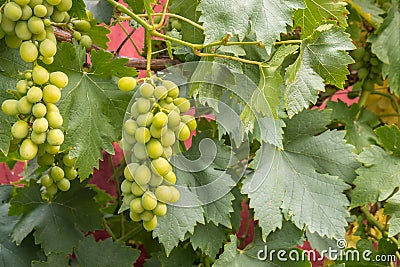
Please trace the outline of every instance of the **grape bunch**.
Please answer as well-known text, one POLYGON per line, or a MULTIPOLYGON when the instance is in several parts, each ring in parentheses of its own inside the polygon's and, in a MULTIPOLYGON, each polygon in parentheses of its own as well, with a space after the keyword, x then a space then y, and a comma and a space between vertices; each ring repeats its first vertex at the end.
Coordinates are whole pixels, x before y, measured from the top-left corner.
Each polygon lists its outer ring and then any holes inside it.
POLYGON ((0 39, 4 38, 7 45, 11 48, 19 48, 21 59, 27 62, 35 62, 38 58, 45 64, 51 64, 57 51, 56 41, 51 22, 62 22, 69 21, 70 18, 67 12, 72 6, 72 0, 13 0, 7 2, 1 7, 0 18, 0 39))
MULTIPOLYGON (((190 109, 190 102, 185 98, 179 97, 179 87, 171 81, 165 80, 160 80, 158 85, 153 82, 140 84, 139 95, 131 107, 129 117, 124 123, 123 141, 125 154, 132 163, 128 164, 124 171, 125 180, 121 183, 121 190, 124 197, 122 202, 130 208, 130 218, 136 222, 143 221, 144 228, 148 231, 155 229, 158 216, 164 216, 167 211, 167 203, 173 203, 179 200, 181 194, 175 186, 176 176, 169 161, 178 144, 177 140, 184 141, 190 138, 190 133, 198 126, 193 116, 182 114, 190 109)), ((125 91, 136 86, 136 80, 130 77, 124 77, 119 80, 118 84, 121 90, 125 91)))

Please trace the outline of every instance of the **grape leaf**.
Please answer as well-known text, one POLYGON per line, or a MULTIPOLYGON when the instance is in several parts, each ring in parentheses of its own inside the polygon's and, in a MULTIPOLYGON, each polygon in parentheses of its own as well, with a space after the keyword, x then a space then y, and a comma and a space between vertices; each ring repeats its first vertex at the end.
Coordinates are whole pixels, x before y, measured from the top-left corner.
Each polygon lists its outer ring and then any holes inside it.
POLYGON ((71 17, 76 17, 80 19, 87 19, 86 10, 85 0, 75 0, 77 1, 72 1, 72 6, 70 10, 67 12, 69 13, 71 17))
POLYGON ((305 226, 312 233, 316 232, 320 235, 339 238, 344 235, 344 227, 348 224, 344 218, 348 215, 346 208, 348 201, 342 193, 347 187, 343 180, 352 180, 344 175, 350 175, 359 166, 352 151, 352 146, 346 145, 343 138, 344 132, 328 131, 315 136, 312 131, 318 129, 323 130, 322 125, 318 122, 312 127, 302 126, 297 129, 298 136, 293 130, 303 122, 304 115, 286 121, 284 147, 283 151, 274 146, 264 143, 257 155, 258 168, 244 180, 242 192, 248 194, 250 199, 250 207, 254 208, 255 216, 259 221, 265 237, 272 231, 281 227, 283 217, 282 213, 293 221, 295 225, 301 229, 305 226), (339 170, 326 163, 329 162, 337 166, 341 165, 339 170), (309 130, 309 135, 304 134, 309 130))
MULTIPOLYGON (((3 114, 5 113, 0 112, 0 126, 1 124, 0 133, 0 150, 3 154, 7 155, 8 153, 10 143, 11 137, 12 139, 11 130, 11 125, 8 120, 6 115, 3 114)), ((1 99, 0 102, 2 102, 1 99)))
POLYGON ((40 261, 33 261, 32 264, 33 267, 64 267, 69 266, 69 262, 70 258, 67 254, 63 253, 51 253, 47 256, 47 260, 46 262, 40 261))
POLYGON ((108 46, 107 44, 111 41, 108 37, 108 35, 112 32, 107 28, 103 26, 105 25, 97 25, 97 20, 93 19, 91 22, 91 26, 90 30, 87 34, 89 35, 95 45, 99 46, 99 47, 107 50, 108 46))
POLYGON ((135 263, 138 258, 140 254, 138 250, 128 247, 121 243, 117 243, 113 242, 111 238, 96 242, 93 236, 89 236, 80 241, 75 252, 78 261, 81 266, 121 266, 131 267, 135 263))
POLYGON ((93 17, 100 22, 104 23, 109 24, 113 16, 113 8, 107 1, 95 0, 84 0, 84 1, 86 5, 86 9, 90 10, 93 14, 93 17))
POLYGON ((306 8, 297 10, 294 13, 294 26, 301 26, 301 32, 303 37, 306 37, 312 34, 316 27, 320 25, 324 22, 333 19, 337 20, 340 27, 347 28, 347 20, 346 15, 349 13, 346 8, 347 3, 343 1, 321 0, 316 1, 314 0, 305 0, 306 8))
POLYGON ((215 258, 223 244, 223 242, 226 238, 225 229, 212 223, 207 223, 204 225, 200 224, 195 227, 194 234, 190 237, 190 241, 192 245, 193 249, 201 248, 202 252, 204 253, 212 258, 215 258))
POLYGON ((135 68, 125 66, 129 59, 127 58, 114 58, 113 54, 109 52, 102 50, 92 50, 91 55, 91 60, 93 64, 92 73, 97 76, 114 76, 118 77, 131 76, 137 76, 138 74, 135 68))
POLYGON ((178 247, 173 250, 169 256, 167 256, 161 251, 157 253, 154 254, 152 258, 157 258, 158 262, 159 260, 159 265, 153 264, 149 264, 147 260, 145 266, 155 267, 156 266, 167 266, 182 267, 193 266, 196 258, 196 254, 190 246, 187 247, 178 247))
MULTIPOLYGON (((113 70, 109 69, 107 71, 96 65, 108 64, 101 61, 110 56, 106 53, 102 52, 98 53, 94 53, 93 70, 99 70, 99 75, 81 70, 82 65, 86 55, 83 50, 68 43, 63 42, 60 46, 54 62, 49 68, 53 70, 63 71, 69 76, 69 85, 62 90, 63 95, 59 104, 60 110, 63 116, 66 133, 63 149, 72 148, 70 155, 78 158, 76 166, 78 168, 81 179, 85 179, 93 172, 93 168, 99 168, 99 159, 102 159, 102 148, 109 154, 114 154, 113 142, 118 140, 121 135, 123 118, 132 94, 123 92, 117 89, 117 85, 113 81, 111 75, 115 73, 127 73, 124 66, 117 67, 111 62, 109 66, 113 66, 113 70)), ((137 73, 133 69, 131 73, 137 73)), ((122 64, 124 61, 117 61, 122 64)))
POLYGON ((400 156, 400 132, 399 128, 395 125, 384 125, 384 126, 377 128, 375 131, 379 139, 383 146, 383 147, 392 152, 393 152, 393 155, 398 156, 400 156))
POLYGON ((383 18, 379 15, 385 14, 384 10, 376 6, 373 2, 362 0, 354 0, 352 3, 352 7, 356 9, 357 10, 361 10, 361 12, 365 13, 365 15, 369 16, 370 20, 372 20, 375 25, 372 26, 377 27, 379 27, 383 21, 383 18))
POLYGON ((286 77, 285 106, 290 117, 298 113, 309 106, 309 102, 315 104, 318 96, 318 91, 325 91, 324 81, 342 89, 348 73, 347 65, 354 62, 345 50, 350 50, 355 48, 348 35, 340 28, 336 27, 332 24, 326 24, 317 28, 311 36, 303 40, 299 57, 293 64, 288 67, 286 77))
POLYGON ((397 54, 397 49, 400 45, 400 33, 398 29, 400 28, 400 13, 398 5, 398 1, 394 1, 388 15, 385 19, 381 26, 368 40, 368 41, 372 43, 371 50, 383 63, 388 64, 387 69, 388 80, 391 92, 395 93, 396 95, 400 95, 400 56, 398 52, 397 54))
POLYGON ((71 188, 68 192, 57 194, 51 202, 42 201, 40 190, 40 185, 35 181, 31 180, 28 185, 22 188, 16 188, 14 194, 13 198, 10 203, 9 215, 21 215, 20 219, 13 229, 11 237, 18 244, 34 229, 35 242, 42 246, 46 254, 54 252, 61 252, 70 253, 73 246, 77 245, 79 240, 83 238, 83 233, 91 230, 102 229, 102 215, 99 211, 99 206, 93 199, 95 193, 86 188, 77 181, 71 182, 71 188), (53 237, 62 237, 62 239, 53 237))
POLYGON ((389 199, 385 205, 384 211, 385 215, 390 215, 390 218, 388 222, 389 228, 389 236, 393 236, 397 235, 400 231, 400 193, 396 193, 389 199))
POLYGON ((199 20, 204 23, 205 31, 205 45, 214 41, 218 41, 226 37, 227 34, 234 35, 238 35, 241 41, 250 33, 255 33, 257 40, 262 42, 266 45, 266 49, 269 53, 272 47, 277 39, 280 39, 280 33, 286 33, 286 26, 293 26, 292 17, 292 13, 293 9, 304 8, 304 2, 299 0, 294 1, 272 0, 258 0, 242 1, 238 0, 228 1, 206 0, 199 3, 198 10, 202 12, 199 20))

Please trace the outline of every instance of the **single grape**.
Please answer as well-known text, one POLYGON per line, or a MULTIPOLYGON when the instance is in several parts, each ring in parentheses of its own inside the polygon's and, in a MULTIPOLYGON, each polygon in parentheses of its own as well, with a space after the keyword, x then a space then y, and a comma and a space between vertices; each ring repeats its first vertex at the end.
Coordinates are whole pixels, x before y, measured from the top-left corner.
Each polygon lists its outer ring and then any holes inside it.
POLYGON ((64 73, 60 71, 58 71, 50 73, 49 77, 50 83, 51 83, 59 88, 65 88, 68 84, 69 80, 67 75, 64 73))
POLYGON ((58 10, 54 10, 51 16, 51 20, 57 23, 62 23, 64 20, 66 16, 66 12, 62 12, 58 10))
POLYGON ((174 172, 172 171, 171 171, 165 175, 164 178, 165 181, 167 185, 172 185, 176 184, 176 176, 174 172))
POLYGON ((60 113, 56 111, 51 111, 47 113, 46 118, 48 120, 49 126, 50 128, 57 129, 61 127, 63 123, 63 119, 60 113))
POLYGON ((150 191, 146 191, 142 196, 141 201, 141 203, 144 209, 147 210, 152 210, 156 207, 157 203, 157 199, 154 193, 150 191))
POLYGON ((30 0, 29 3, 28 3, 31 8, 34 8, 35 6, 43 3, 43 0, 30 0))
POLYGON ((132 182, 128 181, 129 180, 124 180, 121 184, 121 192, 125 194, 131 193, 131 190, 132 182))
POLYGON ((172 103, 168 103, 164 100, 163 100, 159 102, 159 105, 163 108, 169 110, 173 110, 177 107, 172 103))
POLYGON ((133 222, 137 222, 141 221, 140 215, 141 214, 135 213, 132 211, 130 211, 130 217, 133 222))
POLYGON ((32 16, 28 21, 28 27, 31 33, 34 34, 39 34, 45 30, 43 20, 35 16, 32 16))
POLYGON ((11 128, 11 133, 13 137, 17 139, 21 139, 25 138, 28 134, 29 127, 28 123, 22 120, 17 120, 19 121, 15 122, 11 128))
POLYGON ((61 93, 60 89, 56 86, 51 84, 47 85, 43 88, 43 100, 47 103, 57 103, 61 98, 61 93))
POLYGON ((143 211, 140 215, 140 218, 144 221, 151 221, 154 217, 155 216, 151 211, 147 210, 143 211))
POLYGON ((2 108, 1 106, 3 113, 10 116, 14 116, 18 115, 19 111, 18 110, 18 101, 14 99, 10 99, 3 101, 2 106, 2 108))
POLYGON ((20 5, 22 10, 22 14, 20 20, 21 21, 26 21, 32 16, 33 12, 30 6, 28 5, 20 5))
POLYGON ((137 80, 135 78, 131 77, 123 77, 118 80, 118 87, 121 91, 128 92, 133 90, 137 85, 137 80))
POLYGON ((52 180, 50 176, 46 174, 47 175, 43 175, 40 179, 41 184, 46 187, 51 186, 49 185, 53 184, 53 178, 52 180))
POLYGON ((142 114, 145 113, 149 112, 151 103, 150 104, 150 100, 145 98, 140 98, 136 100, 137 108, 138 112, 142 114))
POLYGON ((190 103, 188 99, 184 98, 175 98, 177 99, 173 100, 174 104, 179 108, 180 112, 183 112, 181 113, 188 111, 190 108, 190 103))
POLYGON ((149 168, 145 165, 140 165, 142 166, 137 167, 134 173, 134 179, 137 184, 141 186, 144 186, 148 184, 150 180, 151 176, 151 172, 149 168))
POLYGON ((57 50, 56 43, 49 39, 45 39, 40 43, 39 50, 42 56, 45 57, 52 57, 56 54, 57 50))
POLYGON ((360 80, 362 80, 366 78, 368 74, 368 72, 369 72, 367 68, 364 67, 364 68, 359 69, 357 73, 358 76, 360 80))
POLYGON ((75 40, 80 41, 82 36, 80 32, 76 31, 73 31, 73 35, 72 35, 74 39, 77 39, 75 40))
POLYGON ((47 153, 55 155, 55 154, 59 153, 60 147, 61 146, 56 146, 50 145, 47 141, 45 144, 45 150, 47 153))
POLYGON ((5 41, 6 45, 10 48, 16 49, 17 48, 21 45, 22 42, 23 41, 16 36, 14 35, 6 35, 5 37, 5 41))
POLYGON ((152 112, 146 112, 148 113, 141 114, 138 116, 136 121, 138 126, 141 127, 147 127, 151 125, 152 121, 154 116, 152 112))
POLYGON ((128 119, 124 124, 124 129, 126 134, 133 135, 134 135, 136 130, 138 126, 136 122, 137 121, 131 120, 133 119, 128 119))
POLYGON ((81 39, 80 41, 83 46, 87 49, 88 49, 92 46, 93 42, 91 38, 87 35, 83 35, 82 34, 81 39))
POLYGON ((171 193, 171 197, 170 202, 173 203, 177 202, 178 201, 180 197, 180 193, 177 188, 173 187, 175 186, 170 186, 171 193))
POLYGON ((168 129, 167 129, 162 132, 161 140, 161 144, 165 147, 172 146, 175 142, 176 139, 175 134, 172 130, 168 129))
POLYGON ((164 101, 168 104, 175 102, 174 101, 174 99, 172 97, 168 96, 164 101))
POLYGON ((124 176, 127 180, 132 181, 134 181, 134 174, 136 170, 140 165, 137 163, 131 163, 127 165, 124 170, 124 176))
POLYGON ((25 96, 18 100, 18 109, 19 113, 24 114, 30 114, 32 110, 33 104, 28 100, 26 96, 25 96))
POLYGON ((17 3, 13 2, 9 2, 4 6, 3 13, 5 17, 12 21, 17 21, 21 18, 22 14, 22 10, 20 6, 17 3))
POLYGON ((64 141, 64 136, 63 132, 59 129, 51 129, 47 134, 47 141, 50 145, 55 146, 60 146, 64 141))
POLYGON ((167 122, 168 118, 168 116, 163 112, 157 112, 153 119, 152 124, 154 127, 159 128, 160 128, 164 127, 167 122))
POLYGON ((58 113, 60 112, 58 108, 55 104, 51 103, 47 103, 46 106, 48 112, 52 112, 53 111, 58 113))
POLYGON ((43 133, 47 131, 48 129, 48 122, 46 118, 37 118, 33 123, 32 128, 34 132, 39 133, 43 133))
POLYGON ((38 103, 34 105, 33 104, 32 111, 32 115, 37 118, 41 118, 45 116, 47 111, 47 110, 46 106, 42 103, 38 103))
POLYGON ((23 95, 27 93, 28 87, 28 81, 26 80, 19 80, 16 85, 16 88, 17 92, 23 95))
POLYGON ((140 143, 136 143, 133 148, 133 154, 137 160, 144 160, 148 158, 147 155, 146 149, 145 145, 140 143))
POLYGON ((62 180, 64 177, 64 171, 61 167, 57 166, 53 166, 55 167, 52 167, 50 171, 50 175, 53 180, 58 181, 62 180))
POLYGON ((157 225, 157 216, 154 216, 151 220, 145 221, 144 219, 143 224, 143 226, 146 231, 151 231, 155 229, 157 225))
POLYGON ((150 133, 152 137, 156 138, 160 138, 162 134, 163 129, 161 128, 157 128, 152 125, 150 127, 150 133))
POLYGON ((136 119, 139 114, 139 112, 137 108, 137 104, 135 101, 131 107, 131 117, 135 119, 136 119))
POLYGON ((170 112, 168 116, 168 127, 171 129, 175 129, 180 124, 181 120, 180 114, 174 110, 170 112))
POLYGON ((162 85, 166 87, 168 91, 168 96, 169 96, 175 99, 179 94, 179 89, 177 85, 174 82, 166 80, 162 82, 162 85))
POLYGON ((56 184, 55 183, 51 184, 48 188, 47 186, 46 189, 47 194, 52 195, 54 195, 58 192, 58 188, 56 184))
POLYGON ((165 216, 167 212, 167 205, 165 203, 159 202, 158 202, 156 206, 153 210, 153 213, 157 216, 165 216))
POLYGON ((142 205, 142 199, 140 198, 137 198, 133 199, 130 203, 130 210, 134 212, 139 214, 143 212, 144 210, 143 206, 142 205))
POLYGON ((55 7, 60 11, 64 11, 65 12, 70 10, 72 6, 72 0, 61 0, 59 4, 55 7))
POLYGON ((163 180, 163 177, 156 174, 152 173, 151 178, 149 182, 149 185, 153 187, 156 187, 162 184, 163 180))
POLYGON ((135 138, 137 141, 138 142, 143 144, 147 143, 150 139, 151 136, 150 133, 149 129, 145 127, 140 127, 136 130, 135 134, 135 138))
MULTIPOLYGON (((29 40, 32 38, 32 34, 29 29, 26 21, 18 21, 15 26, 15 33, 18 38, 22 40, 29 40)), ((32 62, 34 61, 29 61, 32 62)))
POLYGON ((47 12, 47 10, 46 6, 45 6, 41 4, 37 5, 36 5, 33 10, 34 15, 41 18, 46 16, 47 12))
POLYGON ((181 118, 182 122, 186 124, 188 127, 190 131, 194 131, 195 130, 197 126, 197 122, 196 122, 195 118, 189 115, 183 115, 181 118))
POLYGON ((164 86, 157 86, 156 88, 155 86, 154 93, 153 91, 154 95, 154 96, 156 100, 161 100, 166 98, 168 94, 168 89, 164 86))
POLYGON ((171 187, 163 185, 159 186, 158 186, 155 191, 155 195, 158 200, 159 201, 165 203, 170 202, 170 201, 172 197, 171 187))
POLYGON ((190 131, 188 126, 182 122, 181 122, 179 126, 177 131, 176 131, 178 139, 181 141, 185 141, 189 139, 190 137, 190 131))
POLYGON ((41 101, 42 97, 43 97, 43 93, 40 87, 32 86, 28 91, 26 96, 29 102, 32 102, 30 103, 34 104, 38 102, 41 101))
POLYGON ((125 144, 123 145, 127 145, 131 148, 129 149, 128 148, 127 146, 123 146, 124 150, 131 150, 133 147, 133 146, 136 142, 135 136, 134 135, 130 135, 126 134, 125 133, 123 141, 125 141, 125 144))
POLYGON ((39 85, 42 85, 48 82, 49 78, 49 74, 47 70, 44 68, 38 65, 36 65, 33 69, 32 73, 32 77, 34 82, 39 85))
POLYGON ((44 17, 49 17, 53 14, 54 10, 54 5, 49 4, 48 1, 45 1, 43 4, 45 7, 47 11, 44 17))
POLYGON ((155 159, 161 156, 163 152, 163 147, 160 142, 156 139, 151 139, 146 145, 146 149, 148 157, 155 159))
POLYGON ((170 164, 166 159, 162 158, 157 158, 159 159, 152 160, 152 161, 151 165, 156 174, 163 176, 167 174, 168 172, 172 171, 172 168, 170 164))
POLYGON ((169 146, 167 147, 163 147, 163 152, 162 157, 168 160, 170 159, 173 153, 173 151, 171 147, 169 146))
POLYGON ((66 166, 70 167, 74 167, 77 161, 77 158, 73 158, 68 155, 70 154, 65 154, 63 157, 63 164, 66 166))
POLYGON ((135 182, 132 183, 131 191, 134 196, 138 196, 138 197, 142 196, 147 189, 147 186, 143 186, 139 185, 135 182))
POLYGON ((77 176, 78 175, 77 170, 73 167, 64 167, 64 169, 65 177, 70 180, 74 180, 77 176))
POLYGON ((142 97, 147 98, 149 98, 153 96, 154 88, 154 86, 148 83, 143 83, 140 87, 139 91, 142 96, 142 97))
POLYGON ((36 132, 32 132, 31 135, 31 139, 34 143, 38 145, 43 144, 45 143, 46 139, 47 136, 45 132, 38 133, 36 132))
POLYGON ((68 179, 64 178, 62 179, 61 180, 57 182, 57 187, 62 191, 68 191, 70 188, 70 181, 68 179))
MULTIPOLYGON (((54 155, 46 153, 42 154, 44 155, 39 155, 39 150, 38 152, 38 156, 37 161, 40 167, 41 166, 48 166, 53 164, 54 162, 54 155)), ((40 146, 39 144, 39 148, 44 146, 40 146)))
POLYGON ((54 61, 54 57, 43 57, 41 56, 40 58, 43 63, 47 65, 49 65, 53 63, 54 61))
POLYGON ((176 20, 175 20, 171 22, 171 27, 177 30, 178 31, 180 31, 182 26, 180 22, 176 20))
POLYGON ((74 21, 74 28, 79 31, 84 32, 89 32, 91 28, 91 26, 89 22, 85 20, 76 20, 78 21, 74 21))
POLYGON ((350 53, 351 55, 355 60, 356 61, 361 61, 363 58, 366 52, 365 48, 363 47, 358 47, 358 48, 354 50, 350 53))
POLYGON ((31 160, 36 157, 38 150, 38 146, 29 139, 25 139, 22 143, 19 150, 21 158, 25 160, 31 160))

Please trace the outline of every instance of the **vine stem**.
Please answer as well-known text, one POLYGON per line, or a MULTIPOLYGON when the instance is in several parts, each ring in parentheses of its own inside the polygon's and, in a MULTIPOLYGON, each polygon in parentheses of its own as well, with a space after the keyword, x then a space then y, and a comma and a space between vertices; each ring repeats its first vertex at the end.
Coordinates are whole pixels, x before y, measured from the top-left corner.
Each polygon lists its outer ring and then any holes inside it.
POLYGON ((129 240, 129 239, 137 234, 142 231, 142 228, 140 227, 136 227, 138 228, 135 228, 131 230, 124 235, 117 239, 116 238, 116 242, 123 242, 129 240))
POLYGON ((225 55, 221 54, 205 53, 199 52, 201 51, 197 51, 194 53, 198 56, 203 57, 215 57, 228 59, 237 61, 248 64, 252 64, 257 65, 261 67, 262 65, 262 63, 261 62, 249 60, 232 56, 225 55))
POLYGON ((150 33, 147 31, 145 31, 145 40, 147 48, 147 59, 146 72, 146 76, 150 78, 152 75, 151 67, 152 51, 152 39, 150 33))
POLYGON ((154 25, 156 29, 160 29, 163 26, 166 15, 167 8, 169 4, 169 0, 166 0, 165 5, 164 5, 160 21, 157 25, 154 25))
POLYGON ((288 40, 284 41, 281 41, 275 42, 275 45, 290 44, 301 44, 302 42, 302 40, 288 40))
MULTIPOLYGON (((165 14, 166 16, 176 18, 189 24, 203 31, 206 29, 201 25, 191 20, 177 14, 170 13, 166 12, 165 14)), ((132 18, 128 16, 124 17, 120 17, 120 19, 125 20, 129 20, 132 18)), ((162 16, 163 13, 156 13, 152 14, 155 16, 162 16)), ((141 17, 145 17, 147 15, 145 14, 140 14, 137 16, 141 17)))
POLYGON ((109 226, 105 218, 103 216, 103 224, 107 232, 112 238, 114 241, 118 239, 117 238, 113 231, 112 230, 109 226))

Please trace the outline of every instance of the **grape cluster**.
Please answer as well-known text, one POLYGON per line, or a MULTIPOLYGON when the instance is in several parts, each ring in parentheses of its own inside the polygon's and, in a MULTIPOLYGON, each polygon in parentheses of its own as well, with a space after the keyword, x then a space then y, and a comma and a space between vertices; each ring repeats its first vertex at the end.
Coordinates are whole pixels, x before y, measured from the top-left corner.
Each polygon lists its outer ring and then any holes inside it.
POLYGON ((27 62, 35 62, 39 58, 45 64, 51 64, 57 51, 56 41, 51 22, 64 22, 69 20, 70 18, 67 12, 72 6, 72 0, 13 0, 8 2, 1 8, 0 19, 0 39, 4 38, 7 45, 11 48, 19 48, 21 59, 27 62))
MULTIPOLYGON (((153 85, 154 82, 142 84, 139 89, 140 94, 131 107, 129 119, 125 120, 123 138, 125 154, 133 162, 128 164, 124 171, 125 180, 121 183, 121 190, 124 196, 123 202, 130 208, 130 218, 136 222, 143 221, 144 228, 149 232, 157 226, 157 216, 164 216, 167 211, 167 203, 173 203, 179 200, 180 192, 174 186, 176 182, 176 176, 169 161, 173 153, 173 145, 178 145, 177 140, 184 141, 190 138, 190 133, 197 128, 196 120, 191 116, 182 114, 190 109, 190 102, 185 98, 179 98, 179 87, 171 81, 161 79, 159 85, 153 85)), ((121 90, 126 90, 135 86, 137 81, 128 77, 124 77, 118 83, 121 90)))

